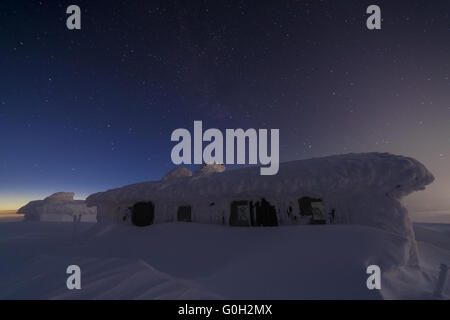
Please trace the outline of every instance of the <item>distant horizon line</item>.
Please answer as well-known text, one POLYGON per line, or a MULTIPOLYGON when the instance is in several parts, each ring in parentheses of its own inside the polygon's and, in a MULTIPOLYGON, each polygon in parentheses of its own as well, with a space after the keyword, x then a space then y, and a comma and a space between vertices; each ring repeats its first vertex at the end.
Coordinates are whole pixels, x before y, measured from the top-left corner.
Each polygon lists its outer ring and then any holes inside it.
POLYGON ((0 214, 16 214, 18 210, 18 209, 0 209, 0 214))

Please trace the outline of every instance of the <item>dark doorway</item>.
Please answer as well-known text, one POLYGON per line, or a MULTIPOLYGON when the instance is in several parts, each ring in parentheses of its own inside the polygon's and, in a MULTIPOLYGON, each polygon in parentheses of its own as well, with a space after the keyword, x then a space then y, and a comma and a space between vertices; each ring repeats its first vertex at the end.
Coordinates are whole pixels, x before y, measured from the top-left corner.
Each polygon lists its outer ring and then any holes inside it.
POLYGON ((131 214, 132 223, 137 226, 147 226, 153 224, 154 218, 154 206, 152 202, 139 202, 135 204, 134 204, 132 208, 132 216, 131 214))
POLYGON ((270 203, 263 198, 261 200, 255 203, 251 201, 235 201, 231 203, 230 224, 232 226, 278 226, 278 220, 275 207, 270 204, 270 203))
POLYGON ((177 221, 186 222, 192 222, 191 213, 191 206, 181 206, 178 208, 177 215, 177 221))
POLYGON ((235 201, 231 203, 230 221, 229 219, 229 222, 230 226, 250 226, 251 224, 251 207, 249 201, 235 201))
POLYGON ((275 206, 273 206, 267 201, 263 198, 262 198, 260 202, 256 202, 255 207, 255 214, 256 212, 255 221, 255 226, 278 226, 278 221, 275 206))

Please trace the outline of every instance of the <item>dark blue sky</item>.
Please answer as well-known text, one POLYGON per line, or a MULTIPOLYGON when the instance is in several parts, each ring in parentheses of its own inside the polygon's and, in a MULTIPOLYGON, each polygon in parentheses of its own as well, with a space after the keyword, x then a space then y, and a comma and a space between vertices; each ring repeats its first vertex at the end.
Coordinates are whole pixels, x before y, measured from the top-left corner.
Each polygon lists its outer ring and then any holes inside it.
POLYGON ((205 127, 230 128, 280 128, 280 157, 282 161, 349 152, 385 151, 412 156, 425 163, 438 179, 427 194, 445 203, 450 191, 450 38, 450 1, 173 1, 7 1, 0 2, 0 151, 0 208, 9 208, 56 191, 75 191, 79 196, 134 182, 158 179, 173 166, 170 159, 170 133, 180 126, 192 130, 193 120, 202 120, 205 127), (366 7, 374 2, 381 7, 383 20, 382 31, 369 31, 366 27, 366 7), (69 31, 66 27, 66 7, 71 4, 80 5, 82 12, 82 31, 69 31))

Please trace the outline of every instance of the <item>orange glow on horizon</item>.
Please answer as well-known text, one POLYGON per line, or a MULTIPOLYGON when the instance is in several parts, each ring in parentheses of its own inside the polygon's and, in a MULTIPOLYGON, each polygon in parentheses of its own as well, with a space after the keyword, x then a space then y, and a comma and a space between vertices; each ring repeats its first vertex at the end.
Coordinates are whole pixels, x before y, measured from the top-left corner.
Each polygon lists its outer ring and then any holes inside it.
POLYGON ((26 204, 32 200, 41 199, 41 197, 25 196, 2 195, 0 195, 0 196, 0 211, 8 211, 13 210, 17 211, 18 209, 26 204))
MULTIPOLYGON (((39 193, 31 191, 23 194, 13 194, 12 192, 8 193, 0 193, 0 211, 4 211, 17 210, 31 201, 38 200, 42 200, 57 191, 42 191, 39 193)), ((77 199, 77 197, 74 198, 77 199)))

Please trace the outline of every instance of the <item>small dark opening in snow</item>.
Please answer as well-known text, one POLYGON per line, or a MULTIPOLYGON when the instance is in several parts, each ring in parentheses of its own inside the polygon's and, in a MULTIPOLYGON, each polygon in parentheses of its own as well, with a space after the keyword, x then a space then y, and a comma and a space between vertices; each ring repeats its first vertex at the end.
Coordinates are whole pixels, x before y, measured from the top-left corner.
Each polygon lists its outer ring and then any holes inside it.
POLYGON ((262 197, 261 202, 256 202, 255 207, 255 212, 256 214, 254 224, 256 226, 278 226, 278 221, 275 206, 272 205, 267 201, 263 198, 262 197))
POLYGON ((192 222, 191 211, 191 206, 181 206, 178 208, 177 215, 177 221, 186 222, 192 222))
POLYGON ((134 204, 132 208, 132 213, 131 217, 132 219, 132 223, 137 226, 147 226, 153 224, 154 218, 154 206, 152 202, 139 202, 135 204, 134 204))

